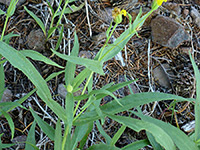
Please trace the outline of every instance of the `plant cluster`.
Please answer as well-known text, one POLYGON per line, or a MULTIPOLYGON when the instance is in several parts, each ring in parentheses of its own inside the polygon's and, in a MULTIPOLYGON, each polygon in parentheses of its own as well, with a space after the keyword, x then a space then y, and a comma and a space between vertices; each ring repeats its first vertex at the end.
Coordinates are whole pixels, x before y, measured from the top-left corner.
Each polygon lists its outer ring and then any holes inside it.
MULTIPOLYGON (((74 32, 74 46, 71 51, 70 55, 61 54, 57 50, 60 44, 59 40, 55 49, 51 49, 52 53, 62 59, 67 61, 66 67, 61 66, 37 52, 32 50, 22 50, 18 51, 12 47, 8 45, 10 37, 17 36, 11 33, 11 34, 4 36, 5 31, 8 20, 14 13, 17 0, 12 0, 6 13, 0 10, 0 15, 6 15, 6 19, 1 36, 0 45, 0 100, 5 89, 4 72, 3 64, 8 61, 15 67, 22 71, 28 78, 34 84, 35 88, 25 96, 15 102, 6 102, 0 103, 0 115, 3 115, 8 121, 13 139, 15 130, 14 123, 8 112, 17 107, 21 107, 28 110, 32 113, 34 120, 30 128, 26 142, 26 150, 38 149, 35 144, 35 128, 37 124, 42 130, 54 143, 54 150, 64 150, 83 149, 86 142, 95 122, 100 132, 104 137, 106 142, 93 145, 87 149, 103 150, 101 149, 117 150, 121 148, 114 146, 122 134, 127 127, 137 132, 145 130, 147 135, 147 139, 134 142, 120 149, 127 150, 140 149, 150 144, 156 150, 160 149, 173 150, 179 149, 184 150, 199 150, 200 141, 200 73, 191 55, 190 57, 194 70, 196 78, 196 99, 184 98, 176 95, 154 92, 148 92, 132 94, 119 99, 112 93, 115 91, 135 81, 133 80, 122 83, 116 84, 111 83, 97 90, 93 90, 93 73, 104 75, 103 64, 107 61, 111 59, 122 50, 132 36, 137 34, 137 30, 141 27, 148 16, 162 4, 165 0, 154 0, 152 4, 152 9, 146 14, 142 16, 142 7, 134 22, 131 16, 126 11, 115 8, 113 12, 113 17, 115 25, 112 28, 112 22, 106 33, 107 39, 105 44, 100 50, 94 59, 78 58, 79 48, 78 36, 74 32), (195 120, 196 124, 194 133, 188 136, 179 129, 169 124, 142 114, 140 107, 141 105, 161 100, 176 100, 176 102, 186 101, 191 102, 195 102, 195 120), (55 129, 39 117, 32 108, 26 108, 22 106, 22 103, 35 92, 43 101, 58 117, 55 129), (67 92, 65 100, 65 107, 63 108, 53 99, 46 82, 63 73, 65 74, 65 85, 67 92), (54 72, 44 80, 42 77, 27 57, 45 62, 46 63, 60 68, 63 71, 54 72), (109 40, 118 24, 122 22, 122 15, 129 17, 129 28, 125 31, 110 45, 109 40), (112 138, 101 128, 105 121, 105 117, 108 117, 122 125, 112 138), (117 113, 127 111, 139 117, 140 119, 116 115, 117 113), (100 105, 101 99, 107 95, 111 96, 114 100, 102 106, 100 105), (85 69, 75 76, 76 64, 85 66, 85 69), (80 96, 73 96, 76 91, 81 90, 80 86, 85 80, 86 82, 80 96), (88 100, 81 108, 81 112, 77 112, 82 100, 88 100), (138 111, 132 111, 131 108, 136 108, 138 111)), ((60 31, 63 32, 63 25, 59 23, 66 12, 66 6, 72 1, 64 0, 64 10, 59 11, 59 7, 55 12, 48 2, 52 12, 52 20, 48 32, 40 19, 33 13, 25 7, 24 8, 37 22, 48 40, 58 27, 61 27, 60 31), (57 22, 53 19, 58 16, 59 18, 57 22)), ((0 149, 12 146, 14 144, 2 144, 0 139, 0 149)), ((60 8, 63 1, 60 0, 59 6, 60 8)), ((4 134, 2 133, 0 137, 4 134)))

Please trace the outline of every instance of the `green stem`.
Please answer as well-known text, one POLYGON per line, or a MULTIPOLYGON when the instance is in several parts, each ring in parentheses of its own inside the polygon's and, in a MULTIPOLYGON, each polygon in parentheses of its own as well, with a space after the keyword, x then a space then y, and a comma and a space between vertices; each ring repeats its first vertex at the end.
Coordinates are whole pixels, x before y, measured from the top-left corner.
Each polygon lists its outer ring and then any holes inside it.
POLYGON ((65 3, 63 10, 62 9, 61 14, 57 23, 56 26, 56 28, 59 24, 65 11, 65 7, 66 8, 69 1, 70 0, 66 0, 65 3))
POLYGON ((9 17, 7 15, 6 18, 3 29, 1 37, 0 41, 1 40, 2 42, 4 35, 5 31, 9 17))
MULTIPOLYGON (((91 78, 92 78, 92 76, 94 72, 91 72, 90 76, 89 76, 87 81, 81 94, 82 96, 84 94, 89 83, 91 78)), ((79 106, 81 101, 78 101, 78 102, 74 111, 73 115, 75 115, 76 112, 79 106)), ((82 111, 72 120, 74 121, 81 115, 83 111, 82 111)))
POLYGON ((109 35, 109 36, 106 41, 103 47, 102 48, 102 49, 99 56, 98 60, 101 60, 101 56, 104 50, 108 43, 108 42, 110 39, 114 31, 118 24, 115 24, 110 34, 109 35))
POLYGON ((65 150, 65 145, 69 131, 69 127, 68 125, 65 131, 63 140, 62 145, 62 150, 65 150))

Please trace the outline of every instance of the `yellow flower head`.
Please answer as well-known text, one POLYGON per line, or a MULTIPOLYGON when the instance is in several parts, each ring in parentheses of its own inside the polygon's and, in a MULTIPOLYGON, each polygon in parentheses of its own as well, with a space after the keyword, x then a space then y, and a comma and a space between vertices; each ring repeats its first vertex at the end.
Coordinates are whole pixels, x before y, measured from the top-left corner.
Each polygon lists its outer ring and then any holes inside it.
POLYGON ((158 7, 162 5, 163 2, 167 2, 167 0, 154 0, 152 4, 152 9, 154 10, 158 9, 158 7))
POLYGON ((114 22, 118 24, 122 22, 122 15, 126 16, 127 13, 126 10, 122 9, 124 10, 121 10, 118 8, 116 6, 112 12, 112 16, 114 20, 114 22))
POLYGON ((167 2, 167 0, 155 0, 157 3, 157 5, 161 6, 163 2, 167 2))

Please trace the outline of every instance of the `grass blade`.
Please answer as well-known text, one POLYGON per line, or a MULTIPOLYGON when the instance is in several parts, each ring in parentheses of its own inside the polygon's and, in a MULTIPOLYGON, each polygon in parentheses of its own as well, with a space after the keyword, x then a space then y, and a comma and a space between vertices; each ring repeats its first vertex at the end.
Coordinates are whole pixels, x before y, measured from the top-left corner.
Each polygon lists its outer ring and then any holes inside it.
POLYGON ((31 146, 34 145, 35 145, 35 128, 36 124, 34 120, 33 123, 34 124, 32 124, 30 129, 28 135, 26 142, 25 150, 35 150, 35 148, 31 146), (29 144, 30 142, 31 144, 32 145, 29 144))
MULTIPOLYGON (((73 63, 68 61, 66 65, 65 72, 65 84, 67 85, 69 84, 73 86, 73 88, 75 88, 72 84, 72 83, 74 79, 75 72, 76 66, 77 65, 73 63)), ((71 52, 70 56, 76 56, 74 57, 78 56, 79 49, 79 45, 78 38, 76 34, 76 33, 75 31, 74 38, 74 45, 71 52)))
POLYGON ((117 132, 116 134, 115 132, 114 138, 113 136, 111 143, 109 144, 114 146, 124 132, 126 128, 125 124, 124 126, 123 124, 118 131, 117 132))
MULTIPOLYGON (((173 141, 171 137, 169 136, 167 132, 160 127, 152 123, 146 121, 135 119, 128 117, 112 115, 109 115, 107 116, 114 120, 122 124, 127 126, 137 132, 142 131, 140 130, 145 130, 149 132, 153 135, 157 142, 161 144, 166 150, 176 150, 176 146, 175 146, 173 141)), ((169 130, 168 131, 169 133, 169 130)))
POLYGON ((41 61, 47 64, 58 67, 59 68, 63 69, 65 68, 61 66, 49 59, 38 52, 37 51, 29 50, 23 50, 18 52, 22 53, 25 57, 28 57, 34 60, 41 61))
POLYGON ((56 150, 61 150, 62 144, 62 132, 60 120, 58 119, 57 123, 56 124, 56 128, 55 133, 57 133, 53 136, 55 137, 54 148, 56 150))
POLYGON ((6 58, 12 65, 22 71, 31 81, 36 87, 37 89, 37 91, 36 91, 38 95, 47 105, 49 107, 64 121, 66 121, 66 118, 64 109, 56 102, 52 99, 51 94, 45 80, 43 79, 39 73, 28 59, 22 54, 21 53, 5 43, 1 41, 0 42, 0 46, 1 44, 0 50, 0 54, 6 58))
POLYGON ((110 144, 112 140, 110 136, 105 132, 99 122, 99 120, 97 120, 96 123, 98 129, 101 134, 105 139, 106 140, 106 144, 110 145, 108 144, 110 144))
POLYGON ((4 73, 4 69, 3 64, 0 64, 0 102, 2 99, 2 97, 4 93, 5 87, 5 83, 4 79, 5 79, 4 73))
POLYGON ((72 56, 65 55, 57 52, 51 49, 53 53, 60 57, 61 58, 65 60, 67 60, 71 62, 72 63, 81 65, 86 67, 92 71, 93 71, 100 74, 100 75, 104 75, 104 73, 102 67, 103 64, 100 62, 95 60, 84 58, 83 58, 72 56))
MULTIPOLYGON (((175 95, 163 93, 154 92, 154 93, 145 92, 143 93, 138 93, 126 96, 126 97, 117 100, 123 105, 123 107, 119 105, 116 101, 112 101, 102 106, 100 106, 100 110, 101 109, 103 113, 113 114, 121 112, 138 106, 156 101, 167 100, 171 100, 175 99, 178 101, 194 101, 194 99, 189 99, 185 98, 175 95)), ((90 121, 94 121, 98 119, 99 119, 99 117, 96 111, 94 110, 90 111, 87 111, 74 122, 74 125, 80 125, 86 123, 87 123, 90 121)))
POLYGON ((24 9, 28 12, 30 16, 34 18, 34 19, 40 27, 42 30, 46 38, 46 30, 44 25, 42 21, 32 12, 25 7, 27 6, 24 6, 24 9))
POLYGON ((138 114, 140 113, 132 112, 135 114, 141 118, 141 119, 153 124, 158 125, 156 126, 162 127, 162 128, 173 140, 177 147, 181 150, 190 150, 188 149, 194 150, 198 150, 198 149, 194 142, 183 132, 179 129, 175 127, 170 124, 164 122, 157 119, 152 118, 144 115, 138 114))
POLYGON ((30 108, 30 110, 35 120, 44 133, 53 141, 54 140, 55 130, 47 123, 43 120, 36 114, 32 108, 30 108))
POLYGON ((10 127, 11 133, 11 138, 12 140, 14 136, 15 128, 14 123, 12 119, 8 113, 1 109, 0 110, 0 111, 4 116, 8 122, 8 123, 10 127))
POLYGON ((195 141, 198 141, 200 138, 200 73, 196 64, 191 55, 191 53, 189 53, 190 59, 191 60, 195 75, 196 81, 196 93, 195 108, 195 141))
POLYGON ((104 144, 97 144, 95 145, 94 145, 87 149, 88 150, 120 150, 120 149, 114 146, 112 146, 104 144))
POLYGON ((130 144, 129 144, 121 149, 122 150, 138 150, 150 144, 148 141, 149 140, 144 139, 146 140, 142 140, 134 142, 130 144))

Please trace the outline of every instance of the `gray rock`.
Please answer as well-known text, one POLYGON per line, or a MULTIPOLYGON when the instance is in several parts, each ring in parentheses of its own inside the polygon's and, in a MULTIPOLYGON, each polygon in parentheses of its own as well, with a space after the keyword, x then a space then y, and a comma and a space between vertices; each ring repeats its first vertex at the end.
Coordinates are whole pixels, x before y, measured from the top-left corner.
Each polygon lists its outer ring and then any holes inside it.
POLYGON ((193 21, 200 29, 200 14, 198 10, 196 8, 192 7, 191 8, 191 15, 193 19, 193 21))
MULTIPOLYGON (((0 0, 0 3, 4 4, 8 6, 9 6, 11 0, 0 0)), ((18 7, 22 5, 26 0, 19 0, 16 6, 18 7)))
POLYGON ((66 95, 67 95, 67 91, 64 85, 65 84, 59 84, 58 87, 58 93, 61 98, 65 99, 66 95))
MULTIPOLYGON (((18 136, 14 138, 13 138, 12 142, 16 144, 17 144, 19 150, 19 147, 21 149, 25 148, 25 144, 27 137, 26 135, 20 135, 22 136, 18 136)), ((17 148, 16 147, 16 149, 17 149, 17 148)))
POLYGON ((156 18, 151 21, 152 34, 152 38, 153 42, 157 43, 163 46, 165 46, 171 48, 175 48, 177 47, 184 41, 190 40, 190 36, 189 35, 184 29, 184 27, 175 20, 171 18, 159 15, 156 18))
POLYGON ((39 30, 32 30, 29 34, 27 39, 27 43, 29 47, 30 48, 38 51, 39 52, 43 52, 41 51, 45 50, 45 40, 46 38, 43 33, 41 29, 37 29, 39 30))
POLYGON ((169 77, 167 72, 166 71, 170 69, 170 66, 167 64, 162 64, 162 66, 159 66, 154 69, 153 70, 153 75, 155 80, 157 80, 160 85, 166 88, 170 88, 171 86, 169 77))
POLYGON ((12 90, 6 89, 4 92, 1 100, 0 103, 3 102, 11 102, 12 101, 12 97, 13 95, 11 91, 12 90))

